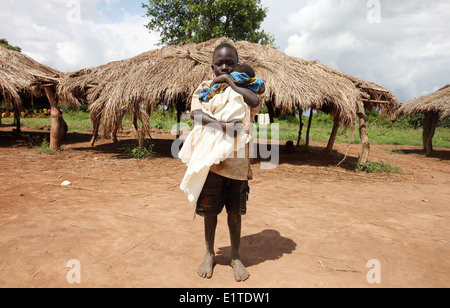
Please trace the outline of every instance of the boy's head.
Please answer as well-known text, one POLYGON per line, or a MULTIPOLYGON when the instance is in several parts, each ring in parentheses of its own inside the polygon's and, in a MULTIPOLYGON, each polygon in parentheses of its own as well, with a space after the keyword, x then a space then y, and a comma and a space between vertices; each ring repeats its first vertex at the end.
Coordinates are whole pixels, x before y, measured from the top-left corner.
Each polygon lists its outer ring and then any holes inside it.
POLYGON ((238 52, 235 47, 228 43, 225 43, 218 45, 214 52, 212 68, 216 76, 227 74, 231 74, 236 68, 238 64, 239 60, 238 52))
POLYGON ((244 73, 248 75, 248 77, 253 78, 257 77, 256 76, 256 74, 254 70, 250 65, 246 64, 240 64, 236 66, 235 72, 244 73))

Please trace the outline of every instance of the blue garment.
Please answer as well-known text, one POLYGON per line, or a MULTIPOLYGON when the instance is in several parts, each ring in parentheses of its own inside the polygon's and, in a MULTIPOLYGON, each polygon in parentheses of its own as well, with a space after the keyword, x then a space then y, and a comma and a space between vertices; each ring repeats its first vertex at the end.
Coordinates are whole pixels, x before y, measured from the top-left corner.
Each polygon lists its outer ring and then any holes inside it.
MULTIPOLYGON (((256 78, 251 78, 245 73, 238 72, 234 72, 230 74, 230 75, 235 83, 239 85, 244 86, 257 94, 263 94, 265 91, 265 85, 264 81, 259 78, 255 77, 256 78)), ((223 83, 221 84, 217 84, 213 85, 210 89, 205 87, 201 92, 199 96, 199 100, 203 102, 208 102, 216 95, 224 92, 230 85, 223 83)))

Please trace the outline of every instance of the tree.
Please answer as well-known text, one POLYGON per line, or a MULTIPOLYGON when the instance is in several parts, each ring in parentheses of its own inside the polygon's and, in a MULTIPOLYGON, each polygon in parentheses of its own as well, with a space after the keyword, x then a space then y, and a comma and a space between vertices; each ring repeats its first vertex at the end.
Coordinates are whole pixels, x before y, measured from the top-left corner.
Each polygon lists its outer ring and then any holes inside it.
POLYGON ((177 0, 164 1, 158 0, 148 0, 148 4, 142 3, 142 7, 147 9, 146 16, 151 18, 150 22, 145 26, 151 31, 156 31, 160 32, 161 38, 160 44, 179 44, 185 42, 200 43, 214 38, 227 37, 233 40, 243 40, 255 43, 264 44, 274 44, 274 37, 263 30, 260 30, 261 24, 267 15, 267 8, 261 7, 261 0, 189 0, 185 1, 177 0))
POLYGON ((5 39, 0 39, 0 46, 4 47, 10 50, 15 50, 13 51, 21 52, 21 48, 19 47, 10 45, 8 41, 5 39))

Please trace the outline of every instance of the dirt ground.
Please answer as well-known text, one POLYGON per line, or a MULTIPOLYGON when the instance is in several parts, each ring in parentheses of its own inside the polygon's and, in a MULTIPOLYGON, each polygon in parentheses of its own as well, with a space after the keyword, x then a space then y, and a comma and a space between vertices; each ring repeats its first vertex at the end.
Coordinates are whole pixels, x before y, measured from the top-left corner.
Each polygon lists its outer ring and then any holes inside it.
POLYGON ((383 160, 402 169, 402 174, 369 174, 352 171, 360 149, 359 145, 337 144, 334 153, 327 157, 321 152, 325 145, 314 141, 308 154, 303 148, 295 149, 294 153, 286 153, 282 144, 280 165, 274 170, 262 170, 260 162, 253 164, 254 177, 247 216, 243 218, 242 258, 251 275, 247 282, 236 283, 229 265, 230 247, 225 212, 220 216, 216 242, 217 262, 212 280, 203 280, 196 273, 204 255, 203 224, 202 218, 193 219, 193 211, 179 187, 186 167, 178 160, 171 157, 170 149, 174 136, 160 131, 153 133, 154 149, 160 157, 144 160, 129 159, 122 148, 133 142, 131 134, 121 134, 119 144, 112 144, 110 140, 102 140, 94 147, 89 146, 90 135, 85 133, 70 133, 60 154, 44 156, 28 146, 43 136, 42 132, 27 131, 21 135, 13 135, 10 128, 2 127, 0 135, 0 287, 55 287, 59 288, 96 287, 195 288, 299 288, 332 287, 384 288, 399 287, 450 287, 450 162, 450 149, 437 149, 433 157, 425 158, 418 147, 400 146, 372 146, 371 161, 383 160), (379 267, 367 267, 369 260, 379 260, 379 267), (80 283, 69 284, 68 276, 82 279, 80 283), (367 276, 380 279, 380 283, 370 283, 367 276), (80 264, 73 266, 69 260, 78 260, 80 264), (70 186, 60 186, 65 181, 71 182, 70 186), (337 166, 347 153, 344 163, 337 166))

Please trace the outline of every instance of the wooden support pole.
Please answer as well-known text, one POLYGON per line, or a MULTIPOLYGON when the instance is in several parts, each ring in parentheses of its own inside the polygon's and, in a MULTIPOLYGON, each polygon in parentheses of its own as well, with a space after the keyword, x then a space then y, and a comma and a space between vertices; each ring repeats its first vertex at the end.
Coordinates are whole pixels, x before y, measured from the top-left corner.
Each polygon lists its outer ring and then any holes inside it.
POLYGON ((303 127, 304 126, 303 123, 303 110, 298 106, 299 115, 300 125, 299 130, 299 134, 297 143, 297 147, 301 146, 300 145, 302 133, 303 127))
POLYGON ((268 111, 270 119, 270 124, 274 123, 275 113, 274 106, 272 102, 267 102, 269 103, 266 103, 267 108, 268 106, 268 111))
POLYGON ((305 148, 307 152, 308 150, 308 149, 310 141, 310 132, 312 124, 312 123, 314 112, 312 108, 310 111, 310 114, 308 124, 306 139, 306 141, 305 148))
POLYGON ((433 151, 433 148, 432 141, 435 134, 435 130, 439 119, 439 114, 435 112, 428 112, 425 116, 424 124, 423 139, 423 147, 425 151, 427 156, 431 155, 433 151))
POLYGON ((44 88, 45 92, 50 104, 51 108, 51 123, 50 144, 49 149, 53 151, 60 149, 63 139, 67 131, 67 126, 64 121, 62 115, 61 111, 59 109, 59 104, 55 94, 54 85, 45 85, 44 88))
MULTIPOLYGON (((112 133, 113 144, 114 143, 118 143, 119 141, 117 137, 117 133, 119 129, 120 127, 121 129, 122 122, 118 123, 117 122, 112 133)), ((123 119, 123 115, 121 118, 123 119)))
POLYGON ((91 146, 94 146, 96 141, 98 138, 98 134, 101 121, 101 114, 100 117, 99 117, 94 120, 93 121, 93 126, 94 130, 93 135, 91 141, 91 146))
POLYGON ((369 136, 368 136, 366 119, 365 108, 363 102, 358 102, 357 107, 357 114, 359 118, 360 126, 360 130, 359 128, 362 147, 361 153, 358 162, 358 167, 360 167, 364 164, 368 162, 368 160, 370 152, 370 147, 369 136))
POLYGON ((21 132, 20 115, 20 111, 17 105, 15 103, 14 108, 14 121, 16 125, 16 127, 15 132, 19 133, 21 132))
POLYGON ((431 128, 431 122, 432 114, 431 112, 427 112, 425 115, 424 121, 423 124, 423 150, 426 151, 428 138, 431 128))
POLYGON ((137 111, 133 107, 131 111, 132 121, 132 126, 133 126, 136 138, 139 138, 139 134, 138 119, 137 111))
POLYGON ((179 139, 181 135, 181 123, 182 111, 181 107, 180 107, 177 105, 177 135, 177 139, 179 139))
POLYGON ((334 145, 337 135, 340 125, 339 121, 339 117, 340 116, 336 115, 334 117, 334 123, 331 135, 327 146, 324 151, 325 151, 326 154, 331 154, 331 153, 333 149, 334 145))

